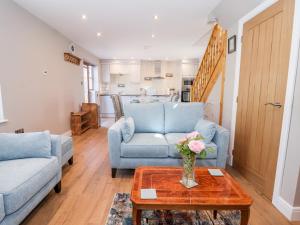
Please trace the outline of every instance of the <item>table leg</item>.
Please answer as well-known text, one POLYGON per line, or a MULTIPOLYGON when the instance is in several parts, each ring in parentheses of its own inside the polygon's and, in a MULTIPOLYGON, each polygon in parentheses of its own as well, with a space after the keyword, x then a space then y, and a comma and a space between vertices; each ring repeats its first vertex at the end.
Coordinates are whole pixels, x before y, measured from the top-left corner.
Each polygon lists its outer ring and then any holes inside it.
POLYGON ((245 209, 247 210, 241 210, 241 225, 248 225, 248 223, 250 215, 250 209, 245 209))
POLYGON ((132 215, 133 225, 141 225, 141 210, 137 209, 134 205, 133 207, 133 210, 132 215))
POLYGON ((213 218, 216 219, 217 219, 217 210, 213 210, 213 218))

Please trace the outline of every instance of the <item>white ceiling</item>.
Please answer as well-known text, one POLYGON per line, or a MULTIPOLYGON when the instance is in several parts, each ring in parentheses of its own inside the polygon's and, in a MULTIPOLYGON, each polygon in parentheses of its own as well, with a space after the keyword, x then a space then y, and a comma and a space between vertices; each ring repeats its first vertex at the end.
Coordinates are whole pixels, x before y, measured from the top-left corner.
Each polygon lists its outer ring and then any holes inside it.
POLYGON ((126 0, 17 0, 13 0, 18 4, 63 34, 75 43, 96 55, 100 58, 109 58, 128 59, 132 57, 136 59, 176 59, 201 57, 206 46, 206 40, 201 41, 201 36, 205 35, 210 27, 207 23, 208 16, 211 12, 222 0, 126 0), (83 21, 80 16, 85 13, 88 19, 83 21), (156 13, 160 17, 157 21, 153 18, 156 13), (101 32, 102 37, 97 37, 97 32, 101 32), (155 38, 150 37, 155 33, 155 38))

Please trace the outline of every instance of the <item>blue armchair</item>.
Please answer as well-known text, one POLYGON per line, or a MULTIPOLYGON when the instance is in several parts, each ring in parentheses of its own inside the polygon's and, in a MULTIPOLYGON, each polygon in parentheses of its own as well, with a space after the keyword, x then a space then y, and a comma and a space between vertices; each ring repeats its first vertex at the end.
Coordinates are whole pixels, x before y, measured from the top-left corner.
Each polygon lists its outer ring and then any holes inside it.
POLYGON ((57 193, 61 191, 61 143, 60 136, 51 135, 45 132, 36 132, 38 133, 17 134, 21 136, 15 136, 12 134, 0 134, 0 225, 13 225, 20 224, 24 219, 38 204, 50 191, 54 188, 57 193), (24 151, 21 148, 23 145, 24 151))

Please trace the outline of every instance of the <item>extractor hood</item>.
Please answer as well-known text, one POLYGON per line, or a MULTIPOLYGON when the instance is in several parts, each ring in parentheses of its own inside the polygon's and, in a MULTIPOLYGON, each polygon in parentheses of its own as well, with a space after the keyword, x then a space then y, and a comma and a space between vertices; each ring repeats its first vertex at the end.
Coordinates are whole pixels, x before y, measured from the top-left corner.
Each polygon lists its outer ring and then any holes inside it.
POLYGON ((163 79, 166 77, 162 76, 161 71, 161 61, 157 60, 158 61, 154 61, 154 77, 153 75, 152 79, 163 79))

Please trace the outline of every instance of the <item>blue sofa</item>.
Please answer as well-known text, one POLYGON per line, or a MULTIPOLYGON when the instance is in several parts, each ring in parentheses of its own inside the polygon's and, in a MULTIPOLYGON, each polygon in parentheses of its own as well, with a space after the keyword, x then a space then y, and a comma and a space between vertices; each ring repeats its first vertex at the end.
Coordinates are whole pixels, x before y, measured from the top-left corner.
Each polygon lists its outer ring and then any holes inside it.
MULTIPOLYGON (((201 103, 170 103, 130 104, 124 104, 124 112, 125 118, 132 117, 135 125, 135 132, 133 138, 126 144, 122 138, 121 128, 124 121, 124 117, 117 121, 108 131, 108 140, 110 160, 112 169, 112 177, 115 177, 117 169, 133 169, 139 166, 149 165, 156 166, 176 166, 181 165, 181 157, 177 150, 175 145, 179 139, 183 137, 188 133, 193 131, 199 119, 204 118, 204 108, 205 104, 201 103)), ((229 131, 222 127, 217 125, 217 130, 211 142, 207 146, 212 148, 216 151, 208 154, 206 159, 197 158, 196 165, 201 166, 208 166, 225 167, 228 152, 229 142, 229 131)))
MULTIPOLYGON (((61 190, 61 147, 61 140, 60 136, 52 135, 48 134, 48 143, 49 155, 46 157, 38 156, 34 157, 34 155, 30 156, 30 148, 34 148, 33 140, 30 136, 27 144, 25 139, 18 143, 10 142, 9 145, 14 147, 6 147, 3 140, 3 133, 1 138, 0 149, 2 152, 0 155, 0 225, 16 225, 21 223, 24 219, 41 201, 50 191, 54 188, 57 193, 61 190), (21 153, 14 150, 15 145, 21 145, 26 147, 26 150, 21 153), (3 157, 8 157, 8 159, 4 161, 3 157)), ((31 154, 36 154, 36 152, 31 154)))

